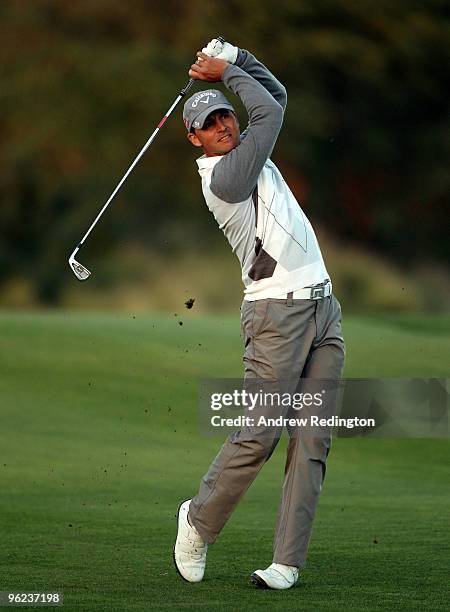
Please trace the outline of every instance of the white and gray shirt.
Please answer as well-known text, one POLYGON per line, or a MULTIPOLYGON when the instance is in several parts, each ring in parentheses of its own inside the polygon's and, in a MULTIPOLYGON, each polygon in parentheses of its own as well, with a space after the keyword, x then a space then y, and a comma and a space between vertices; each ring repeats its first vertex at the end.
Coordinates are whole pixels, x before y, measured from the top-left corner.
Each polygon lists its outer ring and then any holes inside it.
POLYGON ((236 63, 225 68, 223 79, 225 86, 240 97, 249 115, 248 126, 241 136, 240 144, 226 155, 210 157, 203 156, 197 160, 206 204, 214 216, 240 261, 245 292, 244 299, 251 301, 266 298, 280 298, 292 291, 317 284, 329 279, 315 233, 309 221, 275 165, 269 158, 280 130, 286 105, 286 90, 272 74, 250 52, 240 49, 236 63))

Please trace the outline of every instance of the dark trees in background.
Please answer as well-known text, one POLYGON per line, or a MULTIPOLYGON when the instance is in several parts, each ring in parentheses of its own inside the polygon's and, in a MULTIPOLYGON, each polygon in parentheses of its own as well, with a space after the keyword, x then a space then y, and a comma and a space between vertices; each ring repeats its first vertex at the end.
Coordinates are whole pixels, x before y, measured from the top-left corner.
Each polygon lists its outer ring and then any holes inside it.
MULTIPOLYGON (((450 24, 448 3, 439 1, 333 0, 323 2, 291 0, 206 3, 200 1, 155 3, 142 0, 62 3, 56 0, 12 1, 0 5, 0 31, 2 42, 1 130, 0 225, 0 285, 13 277, 33 278, 39 300, 55 304, 68 278, 67 257, 187 77, 187 69, 199 48, 217 33, 253 52, 288 86, 288 108, 283 131, 273 155, 309 215, 343 240, 359 243, 406 266, 423 260, 447 262, 446 204, 450 190, 450 119, 448 100, 450 65, 450 24)), ((154 249, 169 246, 172 253, 181 242, 177 229, 181 224, 183 249, 196 246, 209 219, 203 207, 194 158, 199 153, 189 147, 178 111, 134 174, 97 232, 91 250, 106 252, 128 236, 154 249)))

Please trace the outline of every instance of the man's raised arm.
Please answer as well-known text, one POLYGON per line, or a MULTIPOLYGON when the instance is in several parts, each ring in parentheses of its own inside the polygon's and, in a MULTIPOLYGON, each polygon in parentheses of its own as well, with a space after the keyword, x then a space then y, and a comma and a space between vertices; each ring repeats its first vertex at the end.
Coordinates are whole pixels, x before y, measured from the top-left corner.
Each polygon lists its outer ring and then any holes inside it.
POLYGON ((202 60, 201 66, 193 65, 189 73, 191 77, 207 81, 213 81, 222 80, 227 88, 240 97, 248 113, 249 121, 245 134, 239 145, 222 157, 213 169, 210 187, 212 193, 226 202, 235 203, 245 200, 251 195, 256 185, 258 177, 266 161, 270 156, 281 128, 283 117, 283 107, 263 85, 237 65, 227 64, 219 58, 213 58, 203 53, 197 53, 202 60))
POLYGON ((285 88, 263 63, 257 60, 255 56, 248 51, 235 46, 228 42, 224 42, 220 39, 214 39, 202 50, 207 54, 218 59, 221 59, 238 66, 263 85, 281 106, 285 109, 287 102, 287 93, 285 88))
POLYGON ((287 104, 287 93, 285 88, 269 70, 266 66, 260 62, 248 51, 244 49, 239 49, 235 63, 238 66, 264 86, 280 105, 285 109, 287 104))

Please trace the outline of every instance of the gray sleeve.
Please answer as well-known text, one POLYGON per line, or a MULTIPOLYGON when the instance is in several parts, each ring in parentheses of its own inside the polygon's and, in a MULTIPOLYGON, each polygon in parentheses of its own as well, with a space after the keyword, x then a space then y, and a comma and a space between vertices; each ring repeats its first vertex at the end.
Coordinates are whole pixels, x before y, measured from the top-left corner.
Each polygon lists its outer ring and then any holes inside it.
POLYGON ((237 58, 235 64, 241 68, 247 73, 263 85, 281 106, 285 109, 287 104, 287 93, 285 88, 267 68, 260 62, 248 51, 244 49, 239 49, 237 58))
POLYGON ((259 175, 266 161, 270 156, 281 128, 283 117, 283 108, 263 85, 238 66, 230 64, 223 73, 223 81, 227 88, 240 97, 249 115, 249 123, 245 132, 245 136, 237 147, 222 157, 220 161, 216 164, 212 173, 210 188, 213 194, 222 200, 232 204, 246 200, 254 189, 259 175))

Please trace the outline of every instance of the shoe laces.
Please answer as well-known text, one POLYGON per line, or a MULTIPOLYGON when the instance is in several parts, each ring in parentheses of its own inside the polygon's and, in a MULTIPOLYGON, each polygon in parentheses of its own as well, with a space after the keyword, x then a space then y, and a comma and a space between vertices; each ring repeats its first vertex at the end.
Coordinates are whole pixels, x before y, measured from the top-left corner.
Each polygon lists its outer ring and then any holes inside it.
POLYGON ((189 555, 189 557, 193 559, 200 560, 206 555, 207 549, 207 544, 198 544, 197 542, 193 542, 189 540, 186 540, 180 544, 180 550, 185 553, 189 555))

